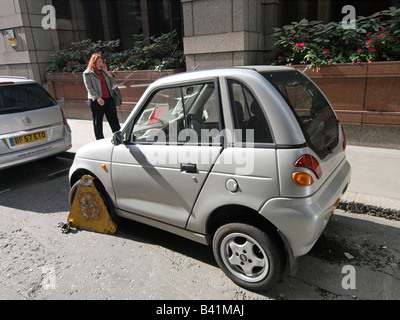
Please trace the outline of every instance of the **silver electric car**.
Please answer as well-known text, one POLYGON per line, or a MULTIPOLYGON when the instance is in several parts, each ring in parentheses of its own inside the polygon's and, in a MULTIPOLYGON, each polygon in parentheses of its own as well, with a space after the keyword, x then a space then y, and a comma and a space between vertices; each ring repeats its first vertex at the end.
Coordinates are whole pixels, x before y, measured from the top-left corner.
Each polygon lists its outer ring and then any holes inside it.
POLYGON ((62 109, 43 87, 34 81, 23 77, 0 76, 0 169, 3 169, 47 157, 59 154, 71 148, 71 131, 62 109))
POLYGON ((300 71, 288 67, 248 66, 181 73, 159 79, 150 85, 128 118, 120 132, 115 133, 112 139, 103 139, 84 146, 77 153, 70 171, 71 204, 81 177, 87 173, 95 178, 96 185, 112 215, 131 219, 163 229, 212 247, 218 266, 238 285, 251 290, 264 290, 272 286, 282 275, 285 269, 292 270, 297 257, 304 255, 312 248, 327 224, 340 198, 350 182, 351 169, 345 154, 346 142, 343 129, 327 99, 315 84, 300 71))

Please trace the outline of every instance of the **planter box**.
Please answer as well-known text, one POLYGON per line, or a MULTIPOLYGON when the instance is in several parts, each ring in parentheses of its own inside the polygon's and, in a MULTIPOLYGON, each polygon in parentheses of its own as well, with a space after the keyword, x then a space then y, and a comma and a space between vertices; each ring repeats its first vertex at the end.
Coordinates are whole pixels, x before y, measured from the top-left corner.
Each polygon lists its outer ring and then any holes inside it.
MULTIPOLYGON (((341 122, 345 125, 347 137, 350 144, 395 148, 400 150, 400 62, 385 62, 363 63, 358 65, 346 64, 338 64, 322 67, 319 72, 308 69, 304 72, 313 79, 329 99, 341 122)), ((87 102, 87 96, 82 73, 47 74, 48 90, 52 95, 63 107, 68 118, 87 119, 92 119, 91 112, 87 102)), ((154 71, 127 71, 115 72, 117 82, 121 89, 123 100, 123 105, 117 108, 120 121, 123 123, 150 83, 163 76, 186 71, 183 69, 166 70, 161 73, 154 71)), ((304 71, 305 65, 295 66, 299 70, 304 71)))
MULTIPOLYGON (((341 122, 345 125, 351 143, 361 145, 393 147, 400 149, 400 61, 393 62, 379 62, 355 64, 336 64, 322 67, 318 73, 308 68, 305 72, 321 89, 330 101, 341 122)), ((299 70, 304 71, 306 65, 294 66, 299 70)))
MULTIPOLYGON (((340 119, 343 123, 360 125, 364 124, 369 125, 393 125, 400 126, 400 62, 375 62, 373 63, 363 63, 358 65, 346 64, 338 64, 322 67, 319 72, 308 69, 305 72, 323 91, 331 103, 340 119)), ((306 66, 296 66, 297 69, 303 71, 306 66)))
MULTIPOLYGON (((77 73, 55 73, 46 75, 48 89, 51 95, 62 105, 67 118, 83 119, 92 120, 91 111, 88 104, 87 92, 83 80, 83 72, 77 73)), ((168 75, 184 71, 184 69, 172 69, 161 72, 151 71, 124 71, 114 72, 116 79, 121 91, 123 99, 123 104, 117 107, 120 122, 124 122, 144 92, 150 84, 159 78, 168 75)))

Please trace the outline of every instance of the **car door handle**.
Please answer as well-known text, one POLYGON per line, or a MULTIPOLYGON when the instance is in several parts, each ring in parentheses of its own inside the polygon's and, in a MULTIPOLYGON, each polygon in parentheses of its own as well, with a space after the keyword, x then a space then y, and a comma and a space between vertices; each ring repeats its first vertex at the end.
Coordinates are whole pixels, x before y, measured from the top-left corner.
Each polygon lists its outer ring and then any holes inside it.
POLYGON ((189 163, 185 164, 181 164, 181 172, 192 173, 197 173, 197 166, 196 164, 192 164, 189 163))

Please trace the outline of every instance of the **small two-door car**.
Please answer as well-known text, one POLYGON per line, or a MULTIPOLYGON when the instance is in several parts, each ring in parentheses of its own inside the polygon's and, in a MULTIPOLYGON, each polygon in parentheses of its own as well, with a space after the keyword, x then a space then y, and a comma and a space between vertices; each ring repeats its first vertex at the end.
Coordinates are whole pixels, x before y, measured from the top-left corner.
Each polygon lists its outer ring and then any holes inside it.
POLYGON ((100 140, 84 146, 77 153, 70 171, 71 204, 81 177, 87 173, 95 178, 95 184, 103 198, 111 215, 131 219, 163 229, 207 245, 211 244, 218 266, 238 285, 251 290, 263 290, 272 286, 282 275, 287 267, 293 269, 295 258, 304 255, 312 248, 327 224, 340 198, 349 184, 351 169, 345 154, 346 141, 343 129, 327 99, 315 84, 301 72, 289 67, 251 66, 187 72, 161 78, 150 85, 126 121, 121 131, 114 134, 113 138, 100 140))
POLYGON ((1 76, 0 79, 0 169, 3 169, 47 157, 59 154, 71 148, 71 131, 62 109, 46 90, 35 81, 23 77, 1 76))

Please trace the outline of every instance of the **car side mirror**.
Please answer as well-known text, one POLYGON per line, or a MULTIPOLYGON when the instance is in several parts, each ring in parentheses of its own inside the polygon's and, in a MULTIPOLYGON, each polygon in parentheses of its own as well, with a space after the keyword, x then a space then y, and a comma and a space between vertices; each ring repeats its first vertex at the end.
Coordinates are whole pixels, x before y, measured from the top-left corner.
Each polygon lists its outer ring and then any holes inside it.
POLYGON ((123 143, 124 142, 124 138, 122 132, 120 131, 118 131, 114 133, 112 139, 112 143, 116 146, 117 146, 123 143))

